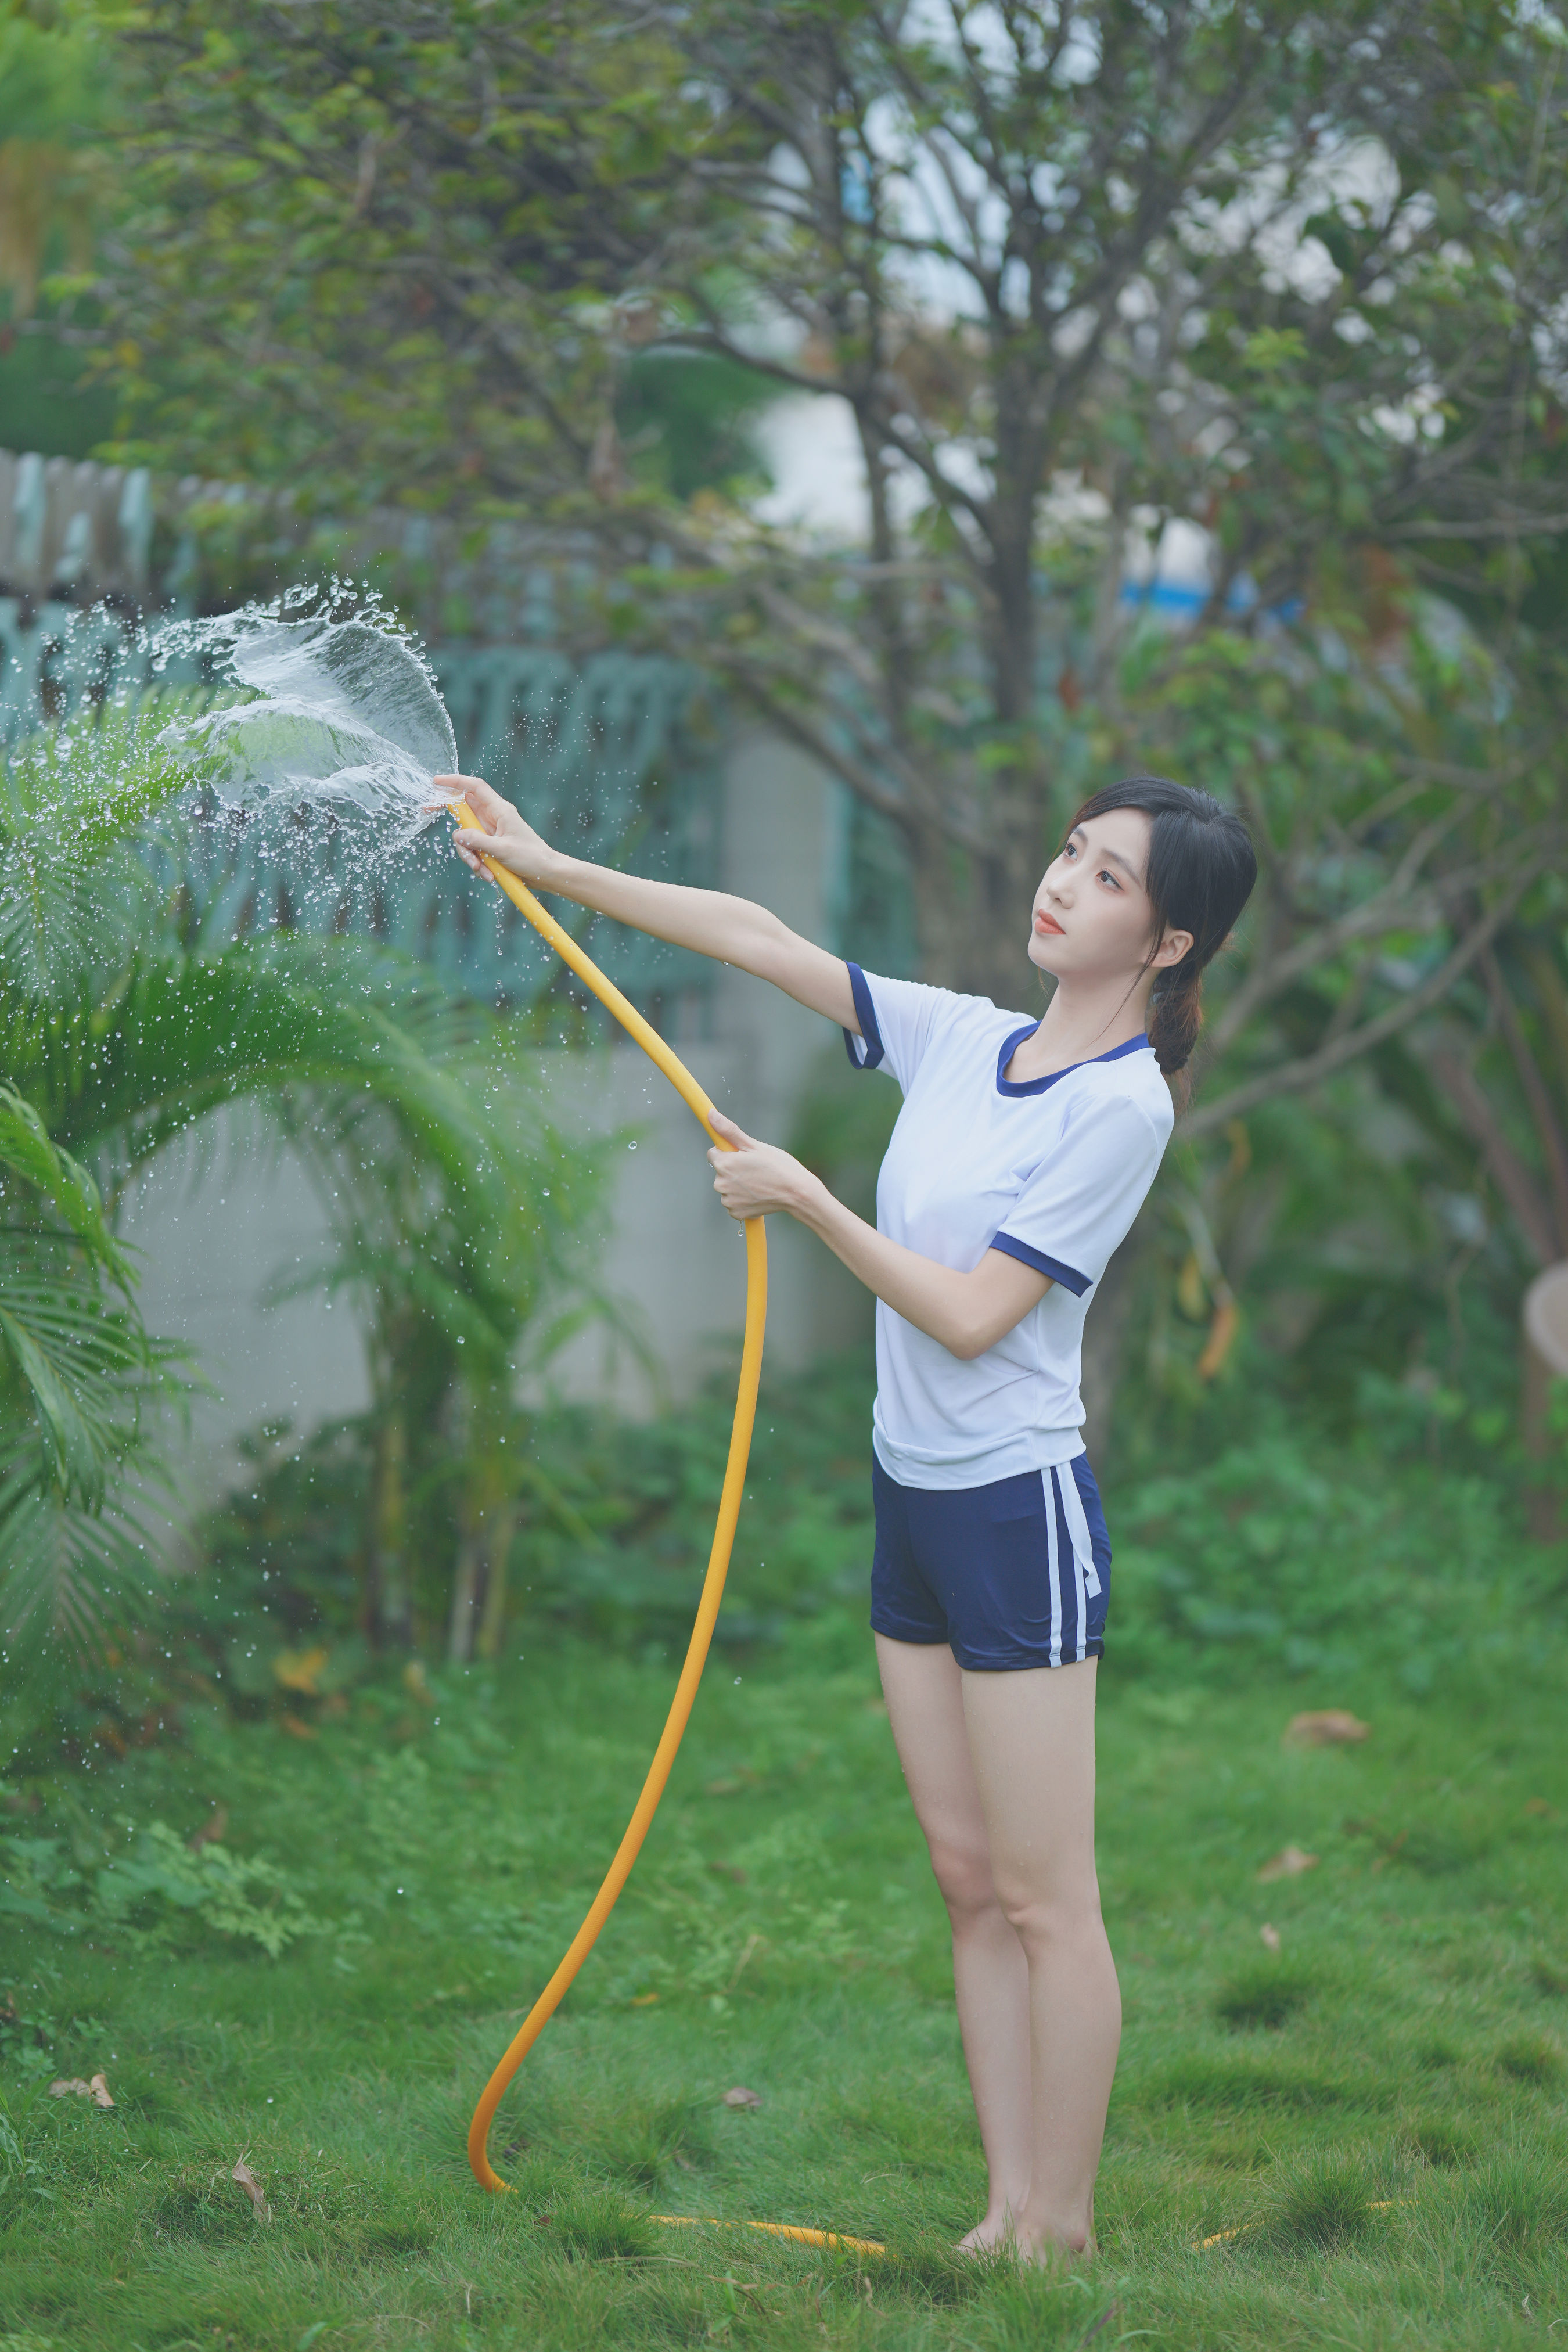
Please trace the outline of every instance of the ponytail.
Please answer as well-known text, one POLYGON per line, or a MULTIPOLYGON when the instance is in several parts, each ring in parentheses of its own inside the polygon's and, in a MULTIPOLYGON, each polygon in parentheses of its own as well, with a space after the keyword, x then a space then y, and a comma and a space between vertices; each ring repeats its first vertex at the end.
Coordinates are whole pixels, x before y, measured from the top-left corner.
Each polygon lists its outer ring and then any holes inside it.
POLYGON ((1184 1069, 1191 1057, 1202 1022, 1203 970, 1192 950, 1178 964, 1157 978, 1151 998, 1146 1031, 1163 1075, 1172 1076, 1184 1069))
POLYGON ((1257 881, 1257 861, 1248 830, 1239 816, 1206 792, 1160 778, 1141 775, 1103 788, 1088 798, 1073 819, 1071 828, 1118 807, 1141 810, 1152 820, 1145 886, 1154 916, 1149 961, 1168 929, 1191 931, 1194 944, 1177 965, 1158 972, 1149 1005, 1148 1035, 1162 1072, 1169 1076, 1183 1070, 1191 1057, 1201 1025, 1203 971, 1228 937, 1257 881))

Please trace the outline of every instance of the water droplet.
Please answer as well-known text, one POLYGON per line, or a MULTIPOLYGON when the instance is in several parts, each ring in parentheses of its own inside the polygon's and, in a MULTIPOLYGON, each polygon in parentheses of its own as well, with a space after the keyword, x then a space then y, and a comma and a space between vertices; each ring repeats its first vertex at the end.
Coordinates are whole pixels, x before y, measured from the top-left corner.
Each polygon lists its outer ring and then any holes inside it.
POLYGON ((635 1152, 637 1147, 637 1140, 628 1141, 627 1148, 628 1151, 635 1152))

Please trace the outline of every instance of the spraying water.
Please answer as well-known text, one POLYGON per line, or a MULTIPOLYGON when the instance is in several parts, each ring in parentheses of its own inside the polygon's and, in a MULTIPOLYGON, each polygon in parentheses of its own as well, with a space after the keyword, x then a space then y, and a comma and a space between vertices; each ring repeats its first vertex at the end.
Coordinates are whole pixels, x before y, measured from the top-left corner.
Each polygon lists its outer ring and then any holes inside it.
POLYGON ((416 830, 426 820, 430 779, 458 770, 458 749, 452 725, 427 664, 412 641, 373 605, 344 617, 334 617, 331 607, 292 619, 274 605, 171 626, 158 641, 156 665, 194 656, 213 681, 247 698, 171 725, 163 737, 173 749, 196 753, 214 790, 229 806, 252 810, 280 800, 294 807, 302 800, 349 805, 416 830))

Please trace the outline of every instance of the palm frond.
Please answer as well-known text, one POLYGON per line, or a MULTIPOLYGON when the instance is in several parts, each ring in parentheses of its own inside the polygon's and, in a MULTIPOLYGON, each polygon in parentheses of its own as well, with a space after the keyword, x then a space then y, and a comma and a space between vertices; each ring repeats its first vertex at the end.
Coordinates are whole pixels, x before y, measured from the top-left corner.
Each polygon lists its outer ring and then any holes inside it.
MULTIPOLYGON (((437 1007, 423 1005, 425 1044, 404 1024, 407 1010, 433 992, 405 959, 350 940, 284 938, 234 946, 216 955, 138 955, 106 998, 87 988, 38 1008, 0 986, 0 1056, 41 1112, 51 1134, 81 1154, 101 1155, 126 1173, 223 1104, 290 1086, 345 1087, 388 1107, 419 1157, 460 1182, 488 1150, 484 1119, 468 1088, 443 1070, 432 1055, 442 1035, 437 1007)), ((454 1036, 467 1046, 468 1024, 453 1019, 454 1036)))
POLYGON ((0 1457, 0 1648, 10 1664, 55 1643, 78 1654, 88 1654, 106 1626, 132 1622, 146 1615, 152 1603, 157 1556, 153 1538, 132 1505, 119 1491, 101 1511, 85 1507, 30 1475, 25 1448, 13 1447, 0 1457))
POLYGON ((8 989, 37 1006, 60 991, 79 992, 88 975, 111 972, 145 936, 162 894, 140 849, 139 835, 174 798, 200 785, 201 773, 162 740, 172 709, 202 697, 160 693, 77 713, 68 726, 47 730, 22 744, 0 768, 0 964, 8 989))
POLYGON ((131 1307, 110 1308, 93 1271, 75 1263, 47 1240, 15 1235, 0 1260, 0 1338, 28 1391, 49 1477, 68 1496, 90 1509, 101 1507, 108 1470, 134 1450, 147 1408, 163 1389, 178 1352, 169 1344, 152 1339, 131 1307))
MULTIPOLYGON (((130 1290, 132 1277, 127 1260, 106 1224, 98 1188, 89 1172, 53 1142, 37 1108, 13 1088, 0 1082, 0 1167, 21 1178, 52 1207, 64 1227, 111 1276, 123 1290, 130 1290)), ((5 1197, 5 1185, 0 1181, 0 1201, 5 1197)))

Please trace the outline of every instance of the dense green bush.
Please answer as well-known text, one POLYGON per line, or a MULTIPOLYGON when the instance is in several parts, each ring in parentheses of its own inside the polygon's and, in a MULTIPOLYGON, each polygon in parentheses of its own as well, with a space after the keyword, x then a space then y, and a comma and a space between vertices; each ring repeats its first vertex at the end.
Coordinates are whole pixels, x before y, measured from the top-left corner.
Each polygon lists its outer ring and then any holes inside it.
MULTIPOLYGON (((1223 1391, 1189 1411, 1178 1399, 1104 1482, 1115 1557, 1109 1650, 1118 1675, 1183 1685, 1262 1671, 1322 1679, 1377 1671, 1418 1696, 1450 1676, 1519 1657, 1531 1624, 1560 1607, 1565 1579, 1561 1553, 1527 1538, 1521 1461, 1498 1409, 1363 1374, 1355 1436, 1302 1409, 1255 1353, 1247 1355, 1223 1391)), ((515 1419, 524 1504, 511 1545, 510 1640, 523 1650, 568 1629, 625 1650, 670 1650, 686 1640, 705 1567, 729 1432, 731 1390, 722 1382, 679 1412, 639 1424, 575 1408, 515 1419)), ((236 1704, 309 1714, 370 1667, 355 1627, 356 1559, 374 1435, 369 1419, 341 1423, 297 1447, 258 1442, 254 1481, 206 1520, 206 1561, 182 1610, 186 1632, 236 1704), (318 1661, 300 1687, 300 1657, 318 1661)), ((748 1487, 717 1639, 732 1646, 775 1643, 792 1623, 839 1608, 863 1622, 872 1549, 869 1423, 874 1372, 867 1351, 764 1385, 748 1487)), ((426 1483, 420 1546, 437 1557, 451 1540, 439 1479, 426 1483)), ((426 1652, 440 1650, 444 1624, 434 1588, 420 1627, 426 1652)))

